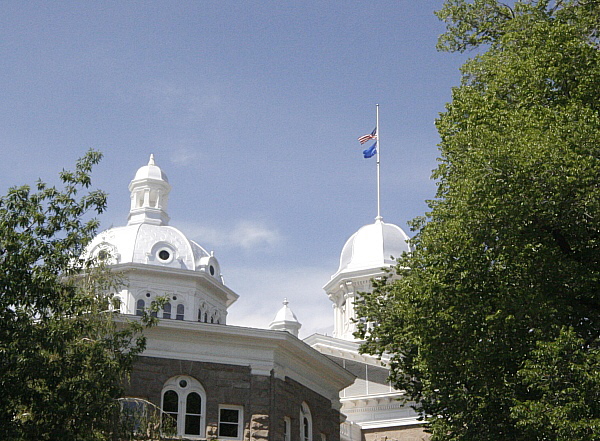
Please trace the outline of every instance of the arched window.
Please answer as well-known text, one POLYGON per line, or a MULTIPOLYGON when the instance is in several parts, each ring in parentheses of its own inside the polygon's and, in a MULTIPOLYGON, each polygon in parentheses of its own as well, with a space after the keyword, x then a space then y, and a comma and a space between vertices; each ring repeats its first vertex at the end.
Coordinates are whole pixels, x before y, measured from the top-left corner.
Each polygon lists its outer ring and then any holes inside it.
POLYGON ((149 194, 149 206, 154 208, 157 207, 158 207, 158 192, 155 190, 151 190, 149 194))
POLYGON ((312 441, 312 418, 310 410, 307 404, 303 402, 301 406, 300 415, 300 441, 312 441))
POLYGON ((168 302, 164 304, 163 309, 163 319, 170 319, 171 317, 171 304, 168 302))
POLYGON ((176 320, 184 320, 184 312, 185 308, 183 304, 179 304, 178 306, 177 304, 176 316, 176 320))
POLYGON ((135 314, 138 316, 142 316, 144 312, 145 306, 145 301, 142 299, 138 299, 136 303, 136 310, 135 314))
POLYGON ((185 376, 178 376, 169 379, 163 388, 162 397, 163 424, 166 424, 163 418, 172 418, 176 431, 177 436, 196 437, 205 437, 205 417, 206 395, 202 386, 198 381, 191 377, 185 376))
POLYGON ((135 208, 140 208, 143 206, 144 194, 143 190, 142 190, 135 192, 135 200, 136 200, 135 204, 135 208))

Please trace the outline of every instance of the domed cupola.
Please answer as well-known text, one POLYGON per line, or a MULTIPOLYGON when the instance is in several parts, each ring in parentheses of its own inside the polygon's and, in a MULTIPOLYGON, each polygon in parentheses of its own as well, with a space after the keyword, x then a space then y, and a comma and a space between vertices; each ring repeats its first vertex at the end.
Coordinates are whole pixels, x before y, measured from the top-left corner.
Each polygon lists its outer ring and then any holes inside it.
POLYGON ((155 298, 166 295, 171 298, 163 317, 185 320, 196 320, 211 323, 224 324, 228 308, 239 296, 224 284, 219 263, 214 254, 188 238, 179 229, 168 225, 167 202, 171 187, 164 172, 155 163, 152 154, 148 164, 139 168, 129 186, 131 202, 127 225, 109 229, 100 233, 91 241, 86 250, 86 256, 102 258, 112 267, 126 274, 127 288, 120 293, 122 312, 135 315, 141 310, 140 305, 149 305, 155 298))
POLYGON ((131 193, 131 206, 128 218, 128 225, 144 223, 158 225, 168 225, 169 217, 166 211, 167 210, 168 198, 171 188, 166 175, 154 162, 154 156, 150 154, 150 159, 147 165, 139 168, 134 178, 129 185, 129 190, 131 193))
POLYGON ((361 228, 349 238, 343 248, 340 259, 340 265, 336 274, 347 273, 362 270, 375 268, 380 269, 385 266, 395 265, 395 259, 401 256, 405 252, 410 252, 410 248, 408 242, 409 238, 401 228, 393 224, 385 223, 378 218, 375 223, 366 225, 361 228))
POLYGON ((410 252, 409 238, 401 228, 393 224, 384 223, 379 216, 373 224, 366 225, 361 228, 348 239, 343 248, 340 258, 339 268, 324 288, 334 306, 334 337, 349 340, 355 340, 353 334, 356 330, 356 321, 355 303, 360 300, 360 292, 372 292, 371 279, 381 277, 384 273, 383 268, 395 265, 395 260, 405 252, 410 252))

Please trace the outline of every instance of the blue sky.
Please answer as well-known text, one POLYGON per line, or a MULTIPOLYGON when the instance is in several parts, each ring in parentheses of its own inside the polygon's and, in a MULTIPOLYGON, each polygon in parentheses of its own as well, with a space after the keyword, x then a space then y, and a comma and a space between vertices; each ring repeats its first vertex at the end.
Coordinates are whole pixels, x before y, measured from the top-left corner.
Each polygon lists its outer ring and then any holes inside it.
POLYGON ((70 168, 89 147, 102 151, 106 157, 93 173, 94 185, 109 193, 109 211, 101 217, 103 228, 125 224, 129 205, 128 183, 152 152, 173 186, 169 204, 171 223, 207 249, 216 251, 227 284, 241 296, 230 310, 228 323, 267 327, 286 296, 303 326, 301 337, 332 325, 332 306, 321 288, 337 269, 339 254, 349 236, 376 216, 375 159, 363 160, 357 137, 371 131, 375 124, 375 104, 380 103, 380 139, 382 151, 382 213, 384 221, 398 224, 410 234, 405 222, 427 211, 425 200, 434 196, 435 184, 429 177, 436 164, 438 136, 433 123, 459 81, 459 68, 466 56, 436 52, 435 43, 444 26, 432 13, 441 7, 441 0, 397 1, 251 1, 209 0, 203 1, 1 2, 0 7, 0 190, 41 179, 53 182, 61 168, 70 168))

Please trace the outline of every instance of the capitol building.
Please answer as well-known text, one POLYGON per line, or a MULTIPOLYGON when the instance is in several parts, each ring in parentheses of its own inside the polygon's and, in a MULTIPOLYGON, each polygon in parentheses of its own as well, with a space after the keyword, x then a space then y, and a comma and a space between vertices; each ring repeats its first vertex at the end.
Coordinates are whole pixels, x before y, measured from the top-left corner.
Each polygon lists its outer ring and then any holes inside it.
POLYGON ((353 335, 356 330, 356 303, 361 301, 360 293, 371 291, 371 280, 383 276, 384 268, 396 265, 392 257, 409 251, 408 237, 402 229, 379 218, 355 232, 341 248, 339 268, 332 268, 331 280, 324 280, 324 293, 333 305, 332 336, 313 334, 303 340, 298 338, 302 318, 295 315, 287 301, 273 307, 273 320, 268 329, 227 325, 228 309, 240 296, 224 284, 218 258, 169 223, 168 203, 171 186, 165 173, 151 156, 148 164, 138 169, 129 185, 131 203, 126 225, 109 229, 97 235, 86 249, 89 257, 107 256, 111 269, 121 275, 126 282, 118 294, 124 319, 135 320, 156 298, 167 299, 158 314, 159 324, 146 330, 147 348, 136 362, 126 389, 127 397, 143 399, 162 409, 162 418, 171 418, 178 436, 184 439, 299 441, 415 441, 428 439, 415 411, 404 400, 402 391, 394 390, 387 381, 388 371, 383 360, 359 353, 360 342, 353 335))

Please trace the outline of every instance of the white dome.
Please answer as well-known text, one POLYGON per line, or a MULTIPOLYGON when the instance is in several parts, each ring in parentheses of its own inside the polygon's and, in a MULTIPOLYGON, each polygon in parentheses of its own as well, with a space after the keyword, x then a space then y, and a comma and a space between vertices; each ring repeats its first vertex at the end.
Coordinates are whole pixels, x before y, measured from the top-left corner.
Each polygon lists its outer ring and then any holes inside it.
POLYGON ((89 257, 98 257, 101 253, 109 255, 109 264, 124 264, 129 263, 155 265, 165 267, 195 271, 203 271, 222 283, 219 265, 215 257, 195 242, 187 238, 181 231, 168 225, 169 217, 166 210, 171 187, 164 172, 155 163, 151 154, 148 164, 139 168, 129 186, 131 194, 131 205, 127 226, 113 228, 99 234, 87 248, 89 257))
POLYGON ((154 155, 151 154, 150 159, 148 165, 143 166, 138 169, 133 180, 134 182, 139 180, 148 179, 168 182, 168 179, 166 175, 162 170, 162 169, 155 165, 154 159, 154 155))
POLYGON ((405 252, 410 252, 410 247, 408 243, 409 238, 401 228, 393 224, 385 223, 378 219, 374 223, 364 226, 361 228, 349 238, 343 248, 340 259, 340 264, 337 274, 366 269, 377 269, 395 264, 395 260, 405 252))
POLYGON ((171 226, 142 223, 109 229, 99 234, 92 242, 88 248, 91 257, 97 257, 101 252, 109 253, 111 264, 136 263, 145 264, 196 271, 203 271, 222 282, 219 265, 216 258, 195 242, 189 239, 179 230, 171 226))

